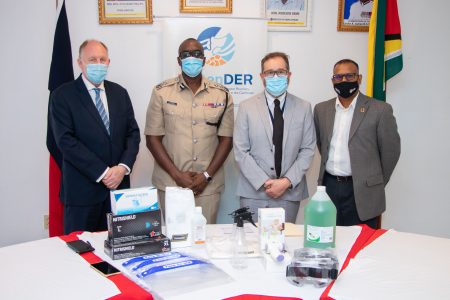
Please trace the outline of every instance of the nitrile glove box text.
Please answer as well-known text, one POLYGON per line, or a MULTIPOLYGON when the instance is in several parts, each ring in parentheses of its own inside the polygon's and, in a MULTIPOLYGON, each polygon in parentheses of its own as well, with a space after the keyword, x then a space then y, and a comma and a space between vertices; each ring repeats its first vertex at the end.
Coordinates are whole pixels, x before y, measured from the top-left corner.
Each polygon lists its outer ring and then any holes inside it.
POLYGON ((104 245, 104 252, 110 257, 114 260, 121 259, 130 258, 138 256, 171 251, 171 244, 169 239, 163 235, 161 235, 156 238, 150 239, 115 245, 111 244, 108 240, 105 240, 104 245))
POLYGON ((145 187, 141 188, 137 188, 118 190, 111 191, 111 210, 114 215, 119 215, 130 214, 159 209, 157 191, 157 189, 153 187, 145 187))
POLYGON ((157 237, 161 235, 161 213, 159 209, 157 210, 144 212, 140 213, 116 216, 111 213, 107 214, 108 232, 108 239, 111 244, 117 244, 157 237))

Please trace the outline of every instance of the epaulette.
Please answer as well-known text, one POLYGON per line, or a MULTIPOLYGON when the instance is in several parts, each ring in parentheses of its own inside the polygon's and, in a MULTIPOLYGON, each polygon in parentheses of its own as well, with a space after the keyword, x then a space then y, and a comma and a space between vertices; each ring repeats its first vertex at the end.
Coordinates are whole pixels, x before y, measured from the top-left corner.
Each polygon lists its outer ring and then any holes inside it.
POLYGON ((214 81, 209 81, 209 86, 212 87, 223 90, 224 91, 227 93, 229 92, 228 88, 225 87, 225 86, 214 81))
POLYGON ((178 77, 174 77, 176 78, 169 79, 162 82, 157 85, 156 85, 155 89, 158 90, 164 87, 173 85, 177 83, 178 83, 179 79, 178 77))

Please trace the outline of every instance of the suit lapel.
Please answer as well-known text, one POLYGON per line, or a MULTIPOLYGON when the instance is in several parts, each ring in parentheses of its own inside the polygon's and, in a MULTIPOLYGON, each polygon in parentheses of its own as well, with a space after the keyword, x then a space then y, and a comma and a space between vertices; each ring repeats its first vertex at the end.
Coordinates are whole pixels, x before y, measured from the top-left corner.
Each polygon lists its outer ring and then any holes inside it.
POLYGON ((333 133, 336 109, 336 101, 337 100, 333 99, 329 101, 329 103, 326 108, 325 117, 325 131, 327 139, 327 144, 330 145, 333 133))
POLYGON ((270 145, 272 146, 273 142, 272 143, 273 128, 271 123, 268 109, 264 94, 265 93, 262 93, 258 95, 258 96, 256 108, 260 117, 270 145))
POLYGON ((366 112, 367 112, 368 106, 368 98, 364 96, 361 92, 358 96, 353 115, 349 136, 349 141, 351 140, 356 131, 364 117, 366 112))
POLYGON ((284 120, 283 141, 283 157, 285 154, 286 144, 288 137, 288 132, 293 118, 294 110, 294 104, 296 104, 292 100, 289 94, 287 93, 286 95, 284 111, 283 118, 284 116, 284 120))
POLYGON ((104 133, 108 135, 108 133, 104 124, 97 109, 94 104, 92 99, 80 75, 76 81, 76 85, 80 96, 79 98, 81 103, 86 109, 90 115, 94 118, 99 126, 103 129, 104 133))

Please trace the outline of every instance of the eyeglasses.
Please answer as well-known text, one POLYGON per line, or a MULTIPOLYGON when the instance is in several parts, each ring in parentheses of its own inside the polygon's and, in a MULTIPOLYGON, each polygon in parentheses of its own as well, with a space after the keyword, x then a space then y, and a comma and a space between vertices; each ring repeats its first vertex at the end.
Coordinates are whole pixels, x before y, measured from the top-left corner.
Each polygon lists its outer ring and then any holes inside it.
POLYGON ((205 57, 204 56, 203 52, 200 50, 193 50, 191 51, 182 51, 179 55, 180 58, 183 59, 190 57, 201 58, 205 57))
POLYGON ((272 78, 276 75, 278 77, 284 77, 288 76, 289 72, 290 71, 286 70, 282 69, 283 70, 268 70, 263 72, 263 76, 268 78, 272 78))
POLYGON ((332 80, 336 82, 341 82, 343 79, 345 77, 347 81, 355 81, 358 77, 358 73, 347 73, 343 74, 335 74, 332 76, 332 80))

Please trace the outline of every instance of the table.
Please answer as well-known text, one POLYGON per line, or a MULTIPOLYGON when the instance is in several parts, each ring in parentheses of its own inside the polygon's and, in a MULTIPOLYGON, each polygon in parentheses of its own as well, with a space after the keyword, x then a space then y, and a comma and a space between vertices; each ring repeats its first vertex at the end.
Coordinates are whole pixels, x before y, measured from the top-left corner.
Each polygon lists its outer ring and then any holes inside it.
MULTIPOLYGON (((228 259, 210 259, 213 263, 231 276, 235 280, 230 283, 171 296, 166 299, 265 299, 287 297, 283 299, 446 299, 450 298, 450 260, 447 256, 450 251, 450 239, 445 239, 399 232, 392 230, 374 230, 364 226, 337 227, 337 237, 336 252, 343 270, 336 281, 326 288, 316 288, 309 285, 298 287, 290 284, 282 273, 266 273, 259 258, 249 259, 249 267, 241 271, 231 268, 228 259)), ((1 294, 3 299, 153 299, 151 295, 122 275, 115 275, 105 279, 90 268, 89 264, 102 260, 108 261, 120 269, 122 260, 113 261, 103 253, 103 242, 106 237, 106 232, 94 233, 85 232, 62 237, 41 240, 0 248, 0 257, 1 261, 0 278, 2 285, 1 294), (93 253, 88 253, 80 256, 71 251, 63 242, 78 238, 89 240, 97 250, 93 253)), ((292 251, 302 247, 302 237, 287 237, 287 248, 292 251)), ((207 256, 205 249, 197 248, 184 248, 187 252, 203 257, 207 256)), ((224 225, 208 225, 207 234, 215 226, 224 225)), ((155 298, 162 296, 155 293, 155 298)), ((297 225, 301 231, 303 226, 297 225)))
MULTIPOLYGON (((90 268, 89 264, 104 260, 109 262, 120 269, 122 260, 112 261, 103 251, 103 242, 106 237, 106 232, 92 233, 76 233, 58 238, 51 238, 0 248, 0 257, 2 264, 0 271, 0 279, 2 283, 2 298, 9 299, 106 299, 152 299, 152 296, 122 275, 116 275, 104 278, 90 268), (65 241, 73 240, 78 238, 89 240, 96 250, 92 253, 79 255, 73 252, 65 245, 65 241)), ((230 275, 234 279, 232 283, 195 291, 186 294, 172 296, 168 299, 221 299, 238 296, 242 299, 252 297, 239 295, 252 294, 283 297, 294 297, 304 299, 318 299, 324 290, 308 286, 300 288, 290 284, 282 273, 266 273, 259 258, 249 259, 249 267, 241 271, 234 270, 227 259, 211 259, 213 263, 230 275)), ((373 235, 373 230, 367 227, 337 227, 338 242, 336 251, 340 261, 344 261, 347 256, 355 254, 369 237, 373 235)), ((292 250, 302 247, 302 237, 288 237, 286 240, 288 249, 292 250)), ((206 249, 198 248, 185 248, 179 250, 207 258, 206 249)), ((217 226, 232 226, 230 225, 208 225, 207 233, 217 226)), ((296 225, 301 231, 302 226, 296 225)))

